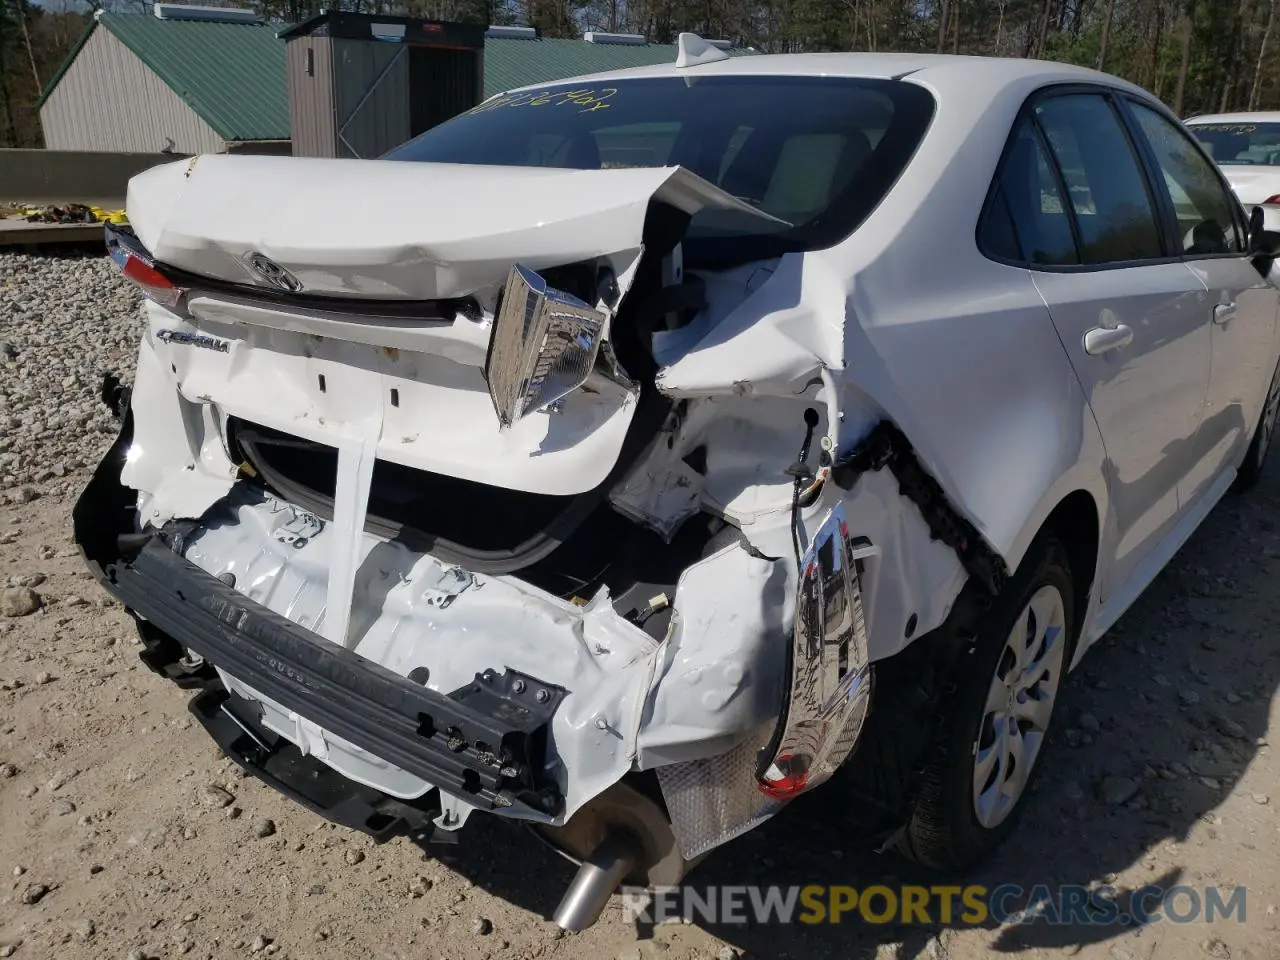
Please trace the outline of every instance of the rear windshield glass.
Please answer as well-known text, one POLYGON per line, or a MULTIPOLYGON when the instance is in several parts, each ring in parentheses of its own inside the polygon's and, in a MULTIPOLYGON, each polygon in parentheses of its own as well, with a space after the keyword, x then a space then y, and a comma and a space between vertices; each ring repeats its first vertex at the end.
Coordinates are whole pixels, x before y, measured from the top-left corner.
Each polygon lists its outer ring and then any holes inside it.
POLYGON ((591 169, 625 167, 683 166, 791 227, 747 215, 708 211, 695 217, 686 239, 686 256, 702 261, 740 261, 835 244, 853 231, 885 195, 909 161, 933 116, 934 100, 924 88, 902 81, 863 78, 751 77, 649 78, 560 85, 494 98, 390 151, 388 160, 591 169))
POLYGON ((1231 165, 1280 165, 1280 123, 1205 123, 1189 125, 1188 129, 1206 148, 1216 163, 1231 165))

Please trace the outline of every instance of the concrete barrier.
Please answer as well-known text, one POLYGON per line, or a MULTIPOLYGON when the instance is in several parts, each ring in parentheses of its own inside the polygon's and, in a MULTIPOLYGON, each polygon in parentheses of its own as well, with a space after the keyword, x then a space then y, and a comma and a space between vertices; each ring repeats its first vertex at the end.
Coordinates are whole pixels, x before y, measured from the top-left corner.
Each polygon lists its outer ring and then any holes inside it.
POLYGON ((124 153, 22 149, 0 149, 0 203, 15 202, 42 204, 75 202, 112 208, 123 207, 128 181, 133 175, 161 163, 183 159, 184 155, 153 153, 124 153))

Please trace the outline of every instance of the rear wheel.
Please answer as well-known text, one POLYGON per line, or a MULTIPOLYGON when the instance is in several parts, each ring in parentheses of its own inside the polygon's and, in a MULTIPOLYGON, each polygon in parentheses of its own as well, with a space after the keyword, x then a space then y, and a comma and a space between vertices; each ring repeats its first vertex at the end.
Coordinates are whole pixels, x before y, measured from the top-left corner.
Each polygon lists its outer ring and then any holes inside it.
POLYGON ((1276 427, 1278 413, 1280 413, 1280 365, 1278 365, 1271 381, 1264 407, 1249 448, 1232 488, 1237 491, 1244 491, 1256 485, 1260 478, 1276 427))
POLYGON ((1042 534, 997 599, 976 617, 972 654, 960 658, 954 679, 957 688, 937 741, 924 753, 924 769, 900 845, 904 853, 928 866, 948 870, 966 869, 988 855, 1013 828, 1054 718, 1074 635, 1073 587, 1066 552, 1054 535, 1042 534))

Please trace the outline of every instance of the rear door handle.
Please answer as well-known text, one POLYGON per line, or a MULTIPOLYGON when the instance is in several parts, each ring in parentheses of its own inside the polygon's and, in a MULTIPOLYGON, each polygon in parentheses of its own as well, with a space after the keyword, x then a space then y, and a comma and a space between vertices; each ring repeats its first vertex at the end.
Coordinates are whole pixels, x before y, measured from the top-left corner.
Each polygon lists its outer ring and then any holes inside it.
POLYGON ((1084 336, 1084 349, 1089 355, 1097 356, 1126 346, 1133 340, 1133 333, 1129 326, 1121 324, 1114 327, 1095 327, 1088 330, 1084 336))
POLYGON ((1235 319, 1237 315, 1237 305, 1233 302, 1216 304, 1213 309, 1213 320, 1215 324, 1222 325, 1226 325, 1235 319))

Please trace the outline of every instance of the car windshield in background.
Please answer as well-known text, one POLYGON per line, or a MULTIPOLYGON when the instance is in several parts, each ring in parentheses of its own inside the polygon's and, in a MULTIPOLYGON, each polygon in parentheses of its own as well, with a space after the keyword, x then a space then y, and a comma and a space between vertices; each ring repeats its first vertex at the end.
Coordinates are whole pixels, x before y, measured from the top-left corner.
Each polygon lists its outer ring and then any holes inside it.
POLYGON ((1280 123, 1217 123, 1191 124, 1187 127, 1206 148, 1216 163, 1230 165, 1280 165, 1280 123))
POLYGON ((683 166, 735 196, 792 226, 777 225, 747 214, 708 210, 694 218, 685 241, 686 255, 696 261, 732 262, 833 245, 851 233, 881 200, 909 162, 933 115, 934 99, 924 88, 903 81, 820 77, 753 77, 643 78, 560 85, 495 98, 428 131, 386 154, 387 160, 585 169, 683 166))

